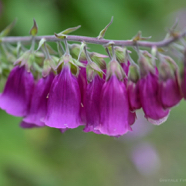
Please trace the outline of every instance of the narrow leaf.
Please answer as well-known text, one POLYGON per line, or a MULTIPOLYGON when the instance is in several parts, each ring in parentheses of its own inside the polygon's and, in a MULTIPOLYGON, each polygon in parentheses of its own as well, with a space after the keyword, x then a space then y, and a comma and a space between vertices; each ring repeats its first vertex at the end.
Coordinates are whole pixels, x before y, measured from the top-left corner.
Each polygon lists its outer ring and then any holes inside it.
POLYGON ((45 37, 44 39, 43 37, 39 42, 39 44, 37 50, 37 51, 43 46, 46 41, 45 37))
POLYGON ((113 20, 113 15, 110 22, 99 34, 98 39, 100 39, 104 38, 106 32, 109 26, 112 24, 113 20))
POLYGON ((0 37, 4 37, 7 36, 14 26, 17 20, 15 18, 15 20, 2 31, 1 30, 0 37))
POLYGON ((81 25, 80 25, 76 27, 69 28, 59 33, 60 34, 66 35, 70 33, 75 31, 81 27, 81 25))

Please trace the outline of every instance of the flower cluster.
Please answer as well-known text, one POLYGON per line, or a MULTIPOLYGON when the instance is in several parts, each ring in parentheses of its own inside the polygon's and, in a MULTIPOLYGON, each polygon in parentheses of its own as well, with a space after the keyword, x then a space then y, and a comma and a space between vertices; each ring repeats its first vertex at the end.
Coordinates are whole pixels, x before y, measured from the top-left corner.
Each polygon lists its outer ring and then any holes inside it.
POLYGON ((41 127, 47 126, 60 129, 62 133, 68 129, 76 128, 81 125, 84 125, 83 132, 93 132, 97 134, 103 134, 111 136, 120 136, 132 130, 132 126, 135 122, 136 118, 136 110, 143 108, 144 115, 149 122, 158 125, 166 120, 170 112, 171 107, 177 105, 183 97, 186 98, 186 67, 181 74, 178 67, 170 57, 159 54, 159 65, 154 65, 152 57, 147 51, 139 51, 139 57, 138 64, 133 62, 128 55, 128 51, 120 47, 112 47, 110 62, 106 63, 104 60, 104 55, 92 53, 88 53, 84 47, 85 51, 78 60, 74 56, 73 50, 67 52, 57 61, 56 65, 51 56, 43 61, 43 72, 38 74, 35 62, 30 64, 30 60, 22 58, 16 61, 15 65, 9 75, 4 90, 0 96, 0 108, 5 110, 9 114, 15 116, 24 117, 20 126, 24 128, 41 127))

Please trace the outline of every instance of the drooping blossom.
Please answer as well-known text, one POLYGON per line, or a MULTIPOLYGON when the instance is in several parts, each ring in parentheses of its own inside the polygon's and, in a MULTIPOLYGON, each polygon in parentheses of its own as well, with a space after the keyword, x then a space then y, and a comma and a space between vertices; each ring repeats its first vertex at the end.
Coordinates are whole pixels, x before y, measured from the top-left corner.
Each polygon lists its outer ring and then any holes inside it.
POLYGON ((164 109, 170 108, 178 104, 182 98, 182 97, 179 86, 177 77, 175 76, 176 77, 172 77, 165 80, 161 80, 159 84, 159 99, 164 109))
POLYGON ((176 64, 172 58, 165 56, 161 55, 160 73, 159 74, 159 89, 158 94, 159 100, 161 103, 164 109, 170 108, 178 104, 182 98, 181 91, 179 83, 179 79, 178 68, 176 64), (171 61, 173 65, 171 67, 170 65, 169 61, 171 61))
POLYGON ((140 92, 139 86, 139 82, 133 82, 129 80, 128 83, 128 88, 127 86, 128 92, 129 102, 130 110, 133 111, 134 111, 141 108, 140 92))
POLYGON ((68 62, 64 62, 61 72, 54 78, 49 94, 47 109, 47 113, 45 118, 43 122, 48 126, 61 129, 70 128, 75 128, 81 125, 80 111, 81 103, 81 97, 80 90, 77 78, 71 72, 70 65, 68 62))
MULTIPOLYGON (((100 127, 98 127, 98 130, 103 134, 109 135, 112 136, 118 136, 122 135, 126 133, 130 130, 132 130, 129 123, 129 106, 127 92, 126 84, 124 81, 125 74, 122 68, 115 58, 113 56, 113 58, 108 65, 107 70, 107 78, 102 88, 101 94, 100 111, 100 127)), ((130 120, 131 124, 134 123, 132 122, 134 121, 130 120)))
POLYGON ((169 110, 164 110, 158 98, 158 92, 159 86, 158 81, 158 77, 156 74, 149 72, 146 76, 142 77, 139 81, 140 93, 140 98, 142 106, 145 116, 148 120, 150 122, 154 124, 158 125, 164 122, 167 118, 169 114, 169 110))
POLYGON ((32 73, 26 71, 25 67, 23 66, 24 67, 15 66, 10 73, 8 78, 3 92, 0 97, 0 108, 3 109, 9 114, 16 116, 26 116, 28 112, 30 100, 31 100, 32 91, 34 86, 34 79, 32 73))
MULTIPOLYGON (((84 67, 80 67, 79 70, 78 80, 81 96, 81 109, 80 114, 81 112, 81 118, 84 123, 86 123, 85 108, 84 106, 85 102, 85 95, 87 84, 86 72, 86 68, 84 67)), ((87 61, 81 61, 81 63, 85 65, 85 66, 87 65, 87 61)))
POLYGON ((39 126, 43 126, 45 125, 42 121, 46 115, 47 109, 47 100, 48 100, 47 96, 48 96, 51 85, 54 78, 54 74, 52 73, 51 73, 46 77, 42 77, 44 78, 39 79, 34 88, 31 101, 30 108, 28 113, 24 119, 22 120, 27 123, 32 123, 39 126))
POLYGON ((116 77, 116 75, 112 75, 109 79, 103 86, 101 95, 100 110, 100 126, 99 130, 102 134, 106 134, 112 136, 119 136, 124 134, 128 132, 131 128, 129 124, 128 115, 129 117, 129 107, 128 103, 127 92, 125 84, 116 77))
POLYGON ((86 118, 86 127, 84 128, 84 132, 88 132, 92 131, 98 134, 100 134, 99 130, 96 130, 100 123, 100 107, 101 97, 100 97, 103 84, 104 84, 104 80, 97 74, 96 74, 91 82, 87 85, 85 102, 86 118))

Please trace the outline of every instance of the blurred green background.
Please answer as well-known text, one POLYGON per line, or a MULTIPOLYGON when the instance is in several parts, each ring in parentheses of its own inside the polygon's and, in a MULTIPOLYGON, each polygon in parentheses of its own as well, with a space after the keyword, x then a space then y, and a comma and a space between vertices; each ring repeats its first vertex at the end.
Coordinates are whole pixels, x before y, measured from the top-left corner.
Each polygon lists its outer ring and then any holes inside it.
MULTIPOLYGON (((128 134, 118 139, 102 135, 98 135, 91 133, 83 133, 81 128, 70 130, 62 134, 56 129, 48 128, 32 129, 24 130, 19 127, 20 118, 16 118, 8 115, 0 109, 0 186, 115 186, 133 185, 144 186, 171 185, 186 185, 186 117, 185 113, 186 109, 186 102, 182 101, 179 106, 172 109, 170 116, 166 122, 160 126, 153 126, 142 118, 143 114, 139 113, 139 119, 133 127, 134 134, 128 134)), ((113 1, 109 0, 15 0, 5 0, 0 2, 0 29, 2 29, 16 18, 18 19, 16 26, 11 33, 11 35, 20 36, 28 35, 30 29, 33 23, 33 18, 35 18, 39 27, 39 31, 38 35, 50 35, 55 32, 59 32, 69 27, 80 25, 83 27, 74 34, 96 37, 109 21, 113 15, 115 20, 105 35, 107 39, 131 39, 140 29, 144 36, 152 36, 152 40, 160 40, 164 38, 165 32, 174 22, 177 16, 180 20, 179 27, 183 29, 186 25, 186 0, 117 0, 113 1)), ((90 50, 105 53, 104 49, 100 46, 90 45, 90 50)))

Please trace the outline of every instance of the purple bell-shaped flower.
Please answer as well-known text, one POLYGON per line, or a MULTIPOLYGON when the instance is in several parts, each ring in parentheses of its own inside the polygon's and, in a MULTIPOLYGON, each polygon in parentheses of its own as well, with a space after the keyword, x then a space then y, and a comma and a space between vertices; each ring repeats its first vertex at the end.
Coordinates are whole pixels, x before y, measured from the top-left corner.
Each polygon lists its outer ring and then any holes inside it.
POLYGON ((169 114, 169 110, 164 110, 164 109, 158 99, 158 77, 155 75, 151 73, 150 72, 147 76, 142 78, 139 83, 140 87, 140 97, 143 110, 145 114, 145 116, 148 120, 150 122, 154 124, 158 125, 164 122, 167 118, 169 114))
POLYGON ((172 70, 169 64, 164 62, 164 63, 161 64, 160 78, 159 85, 159 99, 164 109, 170 108, 178 104, 182 98, 182 97, 178 80, 178 74, 177 69, 172 70))
POLYGON ((158 98, 159 85, 158 80, 159 82, 157 69, 155 69, 147 62, 145 58, 141 56, 139 61, 141 68, 140 67, 141 73, 141 79, 139 80, 140 98, 143 110, 148 121, 154 124, 158 125, 164 122, 165 122, 168 117, 169 113, 169 110, 164 110, 164 109, 161 104, 161 103, 158 98))
POLYGON ((40 126, 44 126, 45 125, 42 121, 46 115, 47 109, 47 105, 48 97, 47 97, 49 93, 52 82, 54 78, 54 74, 52 73, 51 73, 46 77, 42 77, 44 78, 39 79, 34 88, 34 90, 32 96, 30 107, 29 111, 25 118, 23 120, 24 122, 29 123, 33 123, 36 125, 40 126))
POLYGON ((130 117, 130 122, 129 119, 129 106, 126 85, 123 80, 125 76, 125 74, 122 68, 115 58, 113 56, 113 58, 109 64, 107 70, 107 79, 103 86, 101 93, 100 112, 100 127, 98 128, 101 133, 104 134, 112 136, 118 136, 122 135, 126 133, 130 130, 132 130, 130 126, 133 122, 130 117))
POLYGON ((104 80, 97 74, 96 74, 91 82, 87 85, 86 94, 85 104, 86 114, 86 119, 87 123, 85 129, 84 127, 84 132, 88 132, 92 131, 95 133, 100 134, 99 130, 96 130, 100 123, 100 104, 101 98, 100 96, 103 84, 104 84, 104 80))
POLYGON ((23 66, 21 67, 18 66, 14 67, 10 73, 8 78, 3 92, 0 97, 0 108, 3 109, 9 114, 16 116, 26 116, 28 112, 30 102, 34 86, 34 79, 32 73, 26 71, 25 67, 23 66))
POLYGON ((71 69, 71 57, 66 55, 65 57, 64 55, 64 59, 62 62, 62 68, 60 73, 54 78, 49 94, 47 109, 47 113, 45 118, 43 122, 47 125, 47 126, 61 129, 70 128, 75 128, 82 124, 81 122, 80 113, 81 101, 81 97, 80 90, 77 78, 76 76, 72 74, 71 69))

